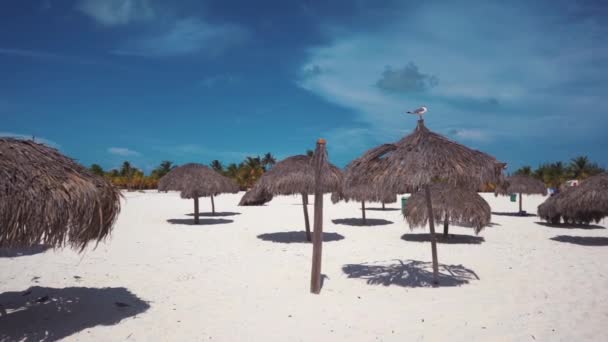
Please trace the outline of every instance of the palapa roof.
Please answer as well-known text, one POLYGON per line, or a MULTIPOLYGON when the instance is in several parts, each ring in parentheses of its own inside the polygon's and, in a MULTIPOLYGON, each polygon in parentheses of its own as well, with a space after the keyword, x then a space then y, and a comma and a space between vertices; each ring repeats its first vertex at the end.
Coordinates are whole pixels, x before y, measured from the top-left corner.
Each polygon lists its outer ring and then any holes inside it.
POLYGON ((513 175, 508 177, 500 184, 496 187, 495 193, 503 195, 518 193, 527 194, 536 194, 547 195, 547 189, 544 183, 540 180, 528 175, 513 175))
MULTIPOLYGON (((288 195, 304 193, 310 194, 314 194, 314 170, 311 162, 313 158, 305 155, 297 155, 287 158, 277 163, 267 172, 260 178, 255 186, 273 195, 288 195)), ((340 189, 342 178, 342 171, 332 164, 325 162, 322 172, 322 189, 324 193, 334 192, 340 189)))
POLYGON ((332 194, 332 201, 336 202, 340 200, 350 201, 348 200, 390 203, 396 202, 396 193, 383 191, 383 187, 379 187, 379 183, 386 161, 383 157, 397 148, 395 144, 384 144, 366 151, 361 157, 354 160, 346 167, 342 184, 342 190, 338 193, 332 194))
POLYGON ((553 218, 561 216, 564 220, 579 223, 599 222, 603 218, 608 216, 608 173, 603 173, 591 177, 583 181, 577 186, 569 188, 562 192, 549 198, 545 203, 541 204, 538 208, 538 215, 549 221, 553 218))
POLYGON ((68 245, 82 251, 90 241, 100 241, 108 236, 120 210, 120 192, 108 180, 93 174, 73 160, 63 155, 55 149, 35 142, 9 138, 0 138, 0 247, 27 247, 40 244, 62 247, 68 245))
MULTIPOLYGON (((491 209, 488 203, 476 192, 466 188, 450 186, 445 183, 431 184, 431 201, 435 218, 435 222, 443 222, 447 213, 450 223, 475 228, 475 234, 479 233, 484 227, 490 224, 491 218, 491 209)), ((428 222, 428 215, 425 191, 421 190, 410 196, 404 209, 403 214, 411 228, 422 227, 426 226, 428 222)))
POLYGON ((239 189, 237 184, 231 179, 222 175, 206 166, 200 164, 190 163, 176 168, 172 170, 160 179, 158 189, 161 191, 181 191, 181 197, 189 199, 193 198, 204 197, 225 193, 237 193, 239 189))
POLYGON ((248 191, 244 194, 240 201, 238 205, 241 206, 259 206, 264 204, 272 200, 273 196, 269 193, 265 191, 262 188, 254 186, 248 191))
POLYGON ((416 191, 420 187, 438 180, 456 186, 466 187, 475 190, 488 183, 499 184, 502 180, 502 171, 506 165, 487 154, 467 147, 431 131, 425 127, 423 120, 419 120, 414 132, 395 143, 395 149, 386 153, 382 158, 382 162, 378 166, 378 175, 374 178, 380 180, 381 191, 389 193, 403 193, 416 191))

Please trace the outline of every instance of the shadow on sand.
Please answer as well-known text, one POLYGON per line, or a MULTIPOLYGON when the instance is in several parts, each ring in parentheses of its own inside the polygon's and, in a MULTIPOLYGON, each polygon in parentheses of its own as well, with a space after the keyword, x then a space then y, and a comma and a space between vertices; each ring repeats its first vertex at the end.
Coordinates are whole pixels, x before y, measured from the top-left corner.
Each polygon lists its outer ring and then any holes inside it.
POLYGON ((522 213, 514 212, 491 212, 492 215, 502 216, 521 217, 531 217, 536 216, 538 215, 528 213, 526 212, 522 213))
MULTIPOLYGON (((449 234, 447 238, 442 235, 444 234, 436 234, 437 238, 437 243, 448 244, 480 244, 485 241, 484 237, 478 236, 467 235, 453 234, 449 234)), ((426 233, 422 233, 420 234, 406 234, 402 235, 401 239, 405 241, 412 242, 430 242, 430 234, 426 233)))
POLYGON ((52 247, 44 245, 35 245, 37 246, 22 248, 0 248, 0 258, 9 258, 25 256, 33 255, 45 252, 52 247))
MULTIPOLYGON (((398 262, 391 264, 383 264, 379 263, 367 264, 348 264, 343 266, 342 271, 347 274, 349 278, 358 278, 365 279, 369 285, 382 285, 387 286, 394 285, 406 287, 433 287, 433 278, 432 263, 413 260, 395 260, 398 262)), ((439 287, 459 286, 468 283, 472 280, 480 280, 475 272, 461 265, 449 265, 439 264, 439 287)))
POLYGON ((578 236, 559 235, 550 239, 555 241, 574 244, 585 246, 608 246, 608 237, 598 237, 578 236))
POLYGON ((542 222, 538 221, 540 222, 535 222, 536 224, 551 228, 572 229, 585 229, 589 230, 598 229, 606 229, 605 227, 597 225, 589 224, 590 225, 576 224, 553 224, 546 222, 542 222))
POLYGON ((182 225, 209 225, 226 224, 234 222, 233 220, 220 218, 218 219, 199 219, 199 223, 195 224, 193 218, 189 218, 187 219, 168 219, 167 222, 173 224, 182 225))
MULTIPOLYGON (((202 217, 219 217, 232 216, 241 215, 241 213, 239 212, 216 212, 215 215, 213 213, 209 212, 205 212, 203 213, 199 213, 199 216, 202 217)), ((189 214, 186 215, 188 216, 195 216, 194 212, 189 214)))
POLYGON ((358 226, 376 226, 393 224, 394 222, 390 220, 369 218, 363 224, 363 220, 360 218, 347 218, 343 219, 335 219, 331 221, 335 224, 341 225, 358 226))
POLYGON ((83 287, 51 288, 34 286, 23 292, 8 292, 0 294, 0 341, 56 341, 83 330, 100 325, 108 326, 117 324, 123 319, 137 315, 147 310, 151 306, 124 288, 89 288, 83 287))
POLYGON ((383 209, 380 207, 369 207, 364 210, 369 211, 398 211, 402 209, 390 207, 385 207, 387 208, 383 209))
MULTIPOLYGON (((287 232, 281 232, 261 234, 256 237, 265 241, 269 241, 277 243, 309 243, 306 239, 306 235, 305 231, 291 231, 287 232)), ((337 233, 329 232, 323 232, 323 241, 327 242, 343 240, 345 237, 337 233)))

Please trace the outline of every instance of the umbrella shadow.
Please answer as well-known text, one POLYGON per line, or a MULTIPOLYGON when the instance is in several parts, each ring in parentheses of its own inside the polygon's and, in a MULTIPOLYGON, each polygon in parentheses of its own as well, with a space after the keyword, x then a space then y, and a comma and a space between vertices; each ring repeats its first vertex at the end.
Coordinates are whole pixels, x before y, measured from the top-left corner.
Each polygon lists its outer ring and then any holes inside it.
MULTIPOLYGON (((239 212, 217 212, 214 214, 209 212, 205 212, 203 213, 199 213, 199 216, 202 217, 219 217, 232 216, 241 215, 241 213, 239 212)), ((188 216, 195 216, 194 212, 189 214, 186 215, 188 216)))
MULTIPOLYGON (((437 243, 446 244, 480 244, 485 241, 484 237, 478 236, 455 234, 449 234, 448 237, 444 237, 443 234, 436 234, 437 243)), ((406 234, 402 235, 401 239, 405 241, 412 242, 431 242, 430 234, 426 233, 421 233, 419 234, 406 234)))
POLYGON ((398 211, 402 209, 390 207, 387 207, 384 209, 380 207, 369 207, 364 210, 369 211, 398 211))
POLYGON ((526 212, 522 213, 514 212, 491 212, 492 215, 501 216, 520 217, 531 217, 536 216, 538 215, 528 213, 526 212))
POLYGON ((585 246, 608 246, 608 237, 600 237, 582 236, 578 236, 559 235, 550 239, 555 241, 574 244, 585 246))
POLYGON ((474 271, 461 265, 449 265, 439 264, 439 285, 433 285, 433 278, 432 263, 413 260, 395 260, 398 262, 391 264, 378 263, 348 264, 343 266, 342 271, 347 274, 348 278, 358 278, 365 279, 368 285, 379 285, 388 286, 393 285, 405 287, 432 287, 436 286, 443 287, 460 286, 468 283, 472 280, 480 280, 474 271))
POLYGON ((94 288, 78 287, 58 288, 40 287, 36 286, 22 292, 7 292, 0 294, 0 337, 0 341, 54 341, 62 339, 80 331, 100 325, 107 326, 114 325, 126 318, 135 316, 149 309, 149 304, 139 298, 125 288, 94 288))
MULTIPOLYGON (((306 239, 306 235, 305 231, 286 231, 288 232, 283 232, 267 233, 258 235, 257 238, 266 241, 270 241, 276 243, 310 243, 306 239)), ((344 236, 340 234, 331 232, 323 232, 323 242, 329 242, 343 240, 344 236)))
POLYGON ((45 245, 34 245, 36 246, 21 248, 0 248, 0 258, 9 258, 34 255, 45 252, 52 247, 45 245))
POLYGON ((538 221, 540 222, 535 222, 536 224, 551 228, 572 229, 585 229, 589 230, 598 229, 606 229, 605 227, 598 225, 588 224, 590 225, 578 224, 553 224, 546 222, 542 222, 538 221))
POLYGON ((383 219, 378 219, 370 218, 366 219, 365 224, 361 218, 346 218, 344 219, 335 219, 331 221, 335 224, 341 225, 358 226, 376 226, 393 224, 395 222, 383 219))
POLYGON ((183 225, 209 225, 226 224, 234 222, 233 220, 220 218, 218 219, 199 219, 199 223, 194 223, 194 219, 192 218, 193 219, 187 218, 189 219, 168 219, 167 222, 172 224, 183 225))

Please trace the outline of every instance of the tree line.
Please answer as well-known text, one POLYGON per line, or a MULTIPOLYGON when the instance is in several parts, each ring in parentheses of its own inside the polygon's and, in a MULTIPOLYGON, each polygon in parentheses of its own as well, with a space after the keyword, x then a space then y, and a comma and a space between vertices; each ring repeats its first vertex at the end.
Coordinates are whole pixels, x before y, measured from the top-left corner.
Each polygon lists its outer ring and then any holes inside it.
MULTIPOLYGON (((98 164, 91 164, 90 171, 95 174, 109 179, 115 186, 125 189, 133 190, 156 189, 161 178, 173 169, 178 166, 171 161, 163 161, 147 175, 141 170, 135 167, 128 161, 124 161, 120 168, 106 171, 98 164)), ((227 165, 222 164, 219 160, 214 160, 208 165, 214 170, 234 180, 239 186, 243 190, 250 188, 262 175, 276 163, 276 159, 271 153, 267 153, 262 156, 249 156, 239 163, 231 163, 227 165)))
MULTIPOLYGON (((524 166, 515 171, 514 174, 520 174, 529 175, 541 180, 549 187, 557 188, 569 180, 575 179, 580 180, 607 171, 597 163, 590 161, 587 156, 579 156, 566 163, 560 161, 541 164, 534 169, 530 166, 524 166)), ((100 165, 96 164, 91 165, 90 172, 107 178, 115 185, 121 188, 134 190, 139 189, 156 189, 161 178, 178 165, 170 161, 163 161, 147 175, 141 170, 132 166, 129 161, 125 161, 119 169, 104 171, 100 165)), ((267 153, 262 156, 249 156, 239 163, 232 163, 225 165, 220 160, 214 160, 208 165, 214 170, 234 180, 239 186, 241 190, 246 190, 252 187, 262 175, 276 163, 276 159, 271 153, 267 153)), ((306 154, 311 156, 314 151, 308 150, 306 154)), ((481 191, 489 191, 494 189, 487 188, 481 191)))
POLYGON ((598 163, 590 161, 587 156, 578 156, 565 163, 561 161, 550 163, 546 163, 539 165, 535 170, 530 166, 524 166, 515 171, 514 174, 520 174, 532 176, 544 182, 549 187, 558 188, 568 180, 582 180, 589 177, 607 171, 598 164, 598 163))

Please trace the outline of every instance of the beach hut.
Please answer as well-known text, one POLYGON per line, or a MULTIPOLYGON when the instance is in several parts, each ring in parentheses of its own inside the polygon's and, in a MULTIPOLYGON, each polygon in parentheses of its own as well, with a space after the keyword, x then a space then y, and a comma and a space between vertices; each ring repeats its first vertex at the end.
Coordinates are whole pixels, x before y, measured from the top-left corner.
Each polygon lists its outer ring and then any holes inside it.
MULTIPOLYGON (((314 174, 314 170, 311 162, 313 157, 304 155, 296 155, 287 158, 277 163, 267 172, 260 178, 254 187, 255 191, 262 191, 274 196, 279 195, 291 195, 298 194, 302 196, 306 235, 308 241, 312 240, 310 231, 310 227, 307 204, 308 204, 308 194, 314 194, 315 189, 314 174)), ((327 162, 328 166, 323 168, 323 172, 321 175, 320 185, 322 193, 331 193, 339 190, 342 180, 342 170, 327 162)))
POLYGON ((160 179, 158 187, 159 191, 180 191, 181 198, 194 200, 194 223, 199 224, 199 197, 210 197, 212 206, 212 215, 215 215, 215 211, 214 196, 224 193, 237 193, 239 189, 237 184, 231 179, 220 174, 204 165, 191 163, 173 169, 167 174, 160 179))
MULTIPOLYGON (((382 161, 373 172, 379 180, 380 191, 384 193, 400 193, 415 192, 421 190, 425 192, 427 208, 429 217, 434 217, 432 203, 431 184, 440 182, 450 186, 463 187, 475 191, 483 185, 490 183, 498 184, 503 181, 502 176, 502 171, 506 165, 487 154, 467 147, 431 131, 424 125, 424 120, 420 119, 414 132, 394 144, 395 148, 384 156, 382 161)), ((432 253, 434 282, 438 284, 438 262, 434 221, 429 219, 432 253)))
POLYGON ((332 202, 335 203, 341 200, 348 201, 352 200, 361 202, 362 220, 364 225, 366 222, 366 215, 365 202, 381 202, 384 209, 384 203, 392 203, 396 202, 396 193, 384 192, 378 186, 379 171, 382 170, 383 157, 392 151, 397 147, 393 144, 384 144, 367 151, 360 157, 352 161, 345 169, 342 185, 340 191, 332 194, 332 202))
MULTIPOLYGON (((444 226, 443 236, 448 237, 450 223, 457 225, 474 228, 475 234, 478 234, 482 229, 490 224, 491 218, 491 209, 488 203, 476 192, 469 189, 450 186, 441 183, 437 183, 430 186, 431 192, 431 199, 435 223, 443 222, 444 226)), ((424 227, 427 225, 429 217, 427 207, 425 191, 419 191, 411 195, 404 209, 403 214, 411 228, 424 227)))
POLYGON ((559 223, 561 217, 565 223, 576 224, 588 224, 592 222, 598 222, 608 215, 608 173, 603 173, 591 177, 581 182, 578 186, 568 188, 560 193, 551 197, 538 207, 538 213, 540 217, 552 223, 559 223))
POLYGON ((273 196, 259 187, 253 187, 244 194, 240 201, 238 205, 241 206, 260 206, 272 200, 273 196))
POLYGON ((0 247, 30 247, 41 244, 57 247, 69 246, 82 251, 90 241, 99 242, 109 235, 120 210, 120 192, 108 180, 93 174, 73 160, 63 155, 55 149, 35 142, 9 138, 0 138, 0 247))
POLYGON ((506 178, 504 182, 498 185, 495 190, 495 194, 500 195, 505 195, 518 194, 519 200, 519 213, 523 215, 522 202, 522 194, 539 194, 545 196, 547 195, 547 189, 544 183, 540 180, 528 175, 513 175, 506 178))

